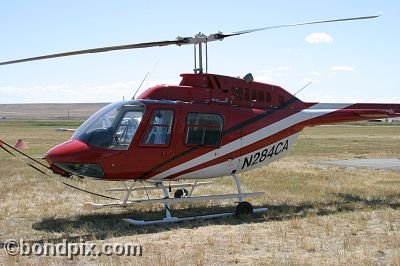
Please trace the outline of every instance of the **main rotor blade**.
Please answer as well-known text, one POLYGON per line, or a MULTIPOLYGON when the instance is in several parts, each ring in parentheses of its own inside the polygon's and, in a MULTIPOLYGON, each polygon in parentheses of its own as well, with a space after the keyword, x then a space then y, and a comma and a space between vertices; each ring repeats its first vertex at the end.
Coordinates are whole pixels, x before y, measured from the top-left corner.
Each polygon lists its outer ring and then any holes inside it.
POLYGON ((380 15, 375 15, 373 16, 365 16, 359 17, 345 18, 329 20, 306 22, 291 24, 287 24, 271 26, 259 28, 240 31, 228 33, 220 33, 216 34, 218 39, 234 36, 260 31, 273 29, 291 27, 316 24, 328 23, 339 22, 357 20, 373 19, 374 18, 380 17, 380 15))
POLYGON ((165 41, 151 42, 132 44, 105 47, 88 49, 59 53, 46 55, 9 61, 4 62, 0 62, 0 65, 5 65, 26 62, 40 60, 70 56, 84 54, 105 52, 118 50, 131 49, 145 48, 158 46, 177 45, 181 45, 187 43, 187 40, 184 38, 179 38, 181 39, 165 41))
POLYGON ((219 40, 223 40, 224 38, 260 31, 273 29, 306 25, 337 22, 356 20, 360 20, 371 19, 379 17, 381 15, 376 15, 374 16, 355 17, 349 18, 345 18, 330 20, 317 21, 307 22, 292 24, 286 24, 253 29, 247 30, 228 33, 223 33, 221 32, 207 36, 200 33, 193 37, 179 37, 175 40, 160 41, 123 45, 96 48, 66 52, 34 57, 15 60, 0 62, 0 66, 4 65, 20 63, 39 60, 70 56, 93 53, 98 53, 119 50, 131 49, 146 48, 160 46, 177 45, 196 44, 209 42, 219 40))

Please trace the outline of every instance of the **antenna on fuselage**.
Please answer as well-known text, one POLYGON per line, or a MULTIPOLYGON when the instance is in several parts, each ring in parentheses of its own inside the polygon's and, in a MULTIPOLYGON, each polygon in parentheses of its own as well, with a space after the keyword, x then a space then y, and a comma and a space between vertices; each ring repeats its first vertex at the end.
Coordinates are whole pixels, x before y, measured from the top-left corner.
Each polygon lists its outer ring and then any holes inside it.
POLYGON ((134 100, 136 95, 140 89, 144 82, 147 78, 150 73, 151 72, 147 72, 147 73, 144 78, 141 82, 139 86, 136 90, 132 98, 132 100, 134 100))
POLYGON ((136 91, 132 98, 132 100, 134 100, 136 95, 140 89, 146 79, 150 79, 150 78, 157 66, 159 62, 159 60, 157 60, 152 69, 151 72, 147 72, 146 76, 144 78, 139 86, 136 91))
POLYGON ((313 83, 313 81, 311 81, 308 83, 295 93, 293 96, 295 96, 307 87, 313 83))

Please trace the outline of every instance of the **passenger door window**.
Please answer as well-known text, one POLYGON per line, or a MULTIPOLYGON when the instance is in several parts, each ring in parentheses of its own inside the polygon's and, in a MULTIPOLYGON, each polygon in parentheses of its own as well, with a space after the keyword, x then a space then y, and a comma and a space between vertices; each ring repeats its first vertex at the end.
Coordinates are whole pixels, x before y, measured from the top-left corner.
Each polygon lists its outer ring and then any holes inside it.
POLYGON ((194 113, 188 113, 186 123, 186 144, 191 145, 195 145, 218 146, 221 140, 223 125, 223 119, 220 115, 216 114, 194 113))

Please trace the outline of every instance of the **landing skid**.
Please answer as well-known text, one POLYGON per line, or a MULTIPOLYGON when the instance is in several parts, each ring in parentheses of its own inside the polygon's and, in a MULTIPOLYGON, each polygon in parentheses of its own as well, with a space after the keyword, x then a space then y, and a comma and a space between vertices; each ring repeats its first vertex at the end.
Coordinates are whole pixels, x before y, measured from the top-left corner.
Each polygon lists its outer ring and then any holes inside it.
MULTIPOLYGON (((224 217, 233 216, 237 214, 236 212, 227 212, 223 213, 219 213, 202 215, 195 216, 177 217, 175 217, 166 218, 155 220, 136 220, 128 218, 129 219, 123 219, 121 220, 129 224, 138 226, 147 225, 163 224, 167 223, 171 223, 187 221, 200 220, 216 218, 220 218, 224 217)), ((255 208, 257 209, 253 209, 253 213, 260 213, 268 211, 268 209, 266 208, 255 208)))
POLYGON ((128 186, 123 182, 125 188, 116 188, 110 189, 107 191, 122 192, 127 192, 120 202, 108 203, 98 203, 86 202, 95 207, 126 207, 139 204, 165 204, 165 217, 157 220, 137 220, 128 218, 122 220, 132 225, 150 225, 204 219, 218 218, 236 215, 249 215, 256 213, 266 212, 268 208, 258 208, 254 209, 252 205, 248 202, 242 199, 246 198, 264 195, 264 192, 242 193, 241 187, 239 179, 235 173, 231 174, 234 178, 237 188, 237 193, 233 194, 212 195, 204 196, 192 196, 194 189, 198 186, 207 185, 213 182, 200 182, 177 184, 171 184, 167 186, 162 182, 150 183, 144 186, 128 186), (235 212, 228 212, 181 217, 171 216, 172 204, 216 200, 224 200, 226 199, 238 199, 238 204, 235 212), (157 189, 162 190, 165 198, 151 199, 130 199, 132 192, 139 191, 155 190, 157 189), (173 197, 170 198, 171 188, 178 188, 173 197), (186 190, 188 187, 190 191, 186 190))
POLYGON ((251 197, 260 196, 264 194, 264 192, 256 192, 254 193, 230 194, 215 195, 205 196, 192 197, 174 198, 148 199, 138 200, 133 200, 125 202, 113 203, 105 204, 99 203, 85 202, 89 205, 100 208, 103 207, 126 207, 131 205, 144 204, 155 204, 159 203, 170 204, 177 203, 196 202, 216 200, 232 199, 237 198, 246 198, 251 197))

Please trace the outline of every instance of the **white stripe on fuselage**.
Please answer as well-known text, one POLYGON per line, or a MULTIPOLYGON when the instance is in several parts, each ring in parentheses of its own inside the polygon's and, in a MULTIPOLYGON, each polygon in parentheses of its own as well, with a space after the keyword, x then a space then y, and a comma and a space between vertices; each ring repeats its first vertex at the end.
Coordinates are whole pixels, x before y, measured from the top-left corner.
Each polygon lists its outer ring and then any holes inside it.
POLYGON ((353 104, 333 104, 319 103, 292 115, 272 124, 224 145, 219 148, 202 155, 191 160, 169 169, 149 179, 156 180, 161 180, 173 174, 180 172, 225 155, 237 150, 245 147, 263 139, 271 136, 294 125, 305 121, 311 119, 334 112, 352 105, 353 104))
POLYGON ((233 160, 231 159, 229 163, 226 161, 184 174, 177 177, 173 180, 184 179, 197 179, 219 177, 231 174, 234 169, 237 173, 243 172, 266 165, 283 157, 286 156, 290 149, 293 145, 298 137, 299 133, 297 133, 282 139, 278 141, 260 149, 251 152, 241 156, 233 160), (233 168, 229 167, 229 166, 229 164, 234 164, 237 166, 233 168), (286 148, 286 142, 288 146, 286 148))

